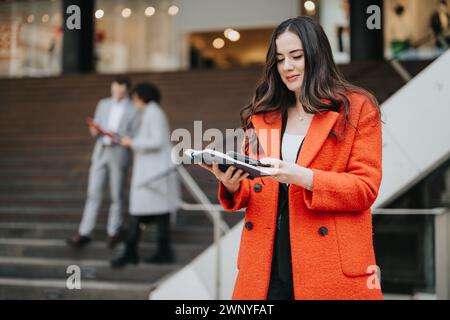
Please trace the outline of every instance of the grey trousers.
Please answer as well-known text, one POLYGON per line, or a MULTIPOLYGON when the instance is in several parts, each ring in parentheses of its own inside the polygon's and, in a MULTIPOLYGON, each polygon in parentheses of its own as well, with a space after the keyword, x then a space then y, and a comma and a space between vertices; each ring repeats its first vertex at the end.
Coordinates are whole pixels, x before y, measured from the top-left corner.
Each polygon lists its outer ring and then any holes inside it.
POLYGON ((98 214, 102 204, 103 192, 106 184, 109 179, 110 195, 111 201, 107 225, 107 232, 109 236, 116 235, 122 226, 125 197, 125 184, 128 171, 128 166, 124 166, 122 159, 118 159, 121 150, 114 149, 119 147, 104 147, 98 159, 92 162, 89 173, 89 178, 87 194, 87 198, 81 222, 79 228, 79 234, 83 236, 89 236, 95 227, 98 214))

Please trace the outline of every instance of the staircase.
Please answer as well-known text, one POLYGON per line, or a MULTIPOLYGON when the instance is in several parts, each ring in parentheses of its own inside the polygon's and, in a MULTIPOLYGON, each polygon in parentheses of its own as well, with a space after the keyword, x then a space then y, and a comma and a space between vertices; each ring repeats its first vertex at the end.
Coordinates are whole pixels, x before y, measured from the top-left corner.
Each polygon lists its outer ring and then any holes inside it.
MULTIPOLYGON (((0 299, 147 299, 150 291, 163 278, 178 270, 197 256, 211 244, 213 239, 212 224, 203 212, 180 212, 172 229, 172 238, 177 260, 175 264, 167 265, 142 264, 119 270, 110 269, 109 260, 116 252, 107 249, 105 224, 109 200, 106 192, 93 243, 80 251, 65 245, 65 239, 76 232, 84 205, 90 157, 93 145, 83 120, 93 114, 97 100, 109 94, 110 75, 72 75, 44 79, 0 79, 0 299), (67 268, 70 264, 81 267, 81 290, 66 289, 67 268)), ((261 72, 260 68, 249 69, 190 71, 147 74, 131 74, 132 82, 151 81, 160 86, 163 98, 162 104, 168 115, 172 129, 185 128, 192 132, 194 120, 203 120, 203 129, 216 128, 222 130, 239 127, 239 109, 248 102, 261 72)), ((383 101, 404 84, 387 63, 370 61, 341 67, 351 81, 373 91, 383 101)), ((212 201, 216 202, 217 185, 215 179, 207 172, 194 166, 185 167, 212 201)), ((141 258, 150 255, 155 248, 156 243, 154 226, 148 226, 143 235, 140 247, 141 258)), ((225 220, 231 227, 241 220, 242 214, 224 215, 225 220)), ((409 63, 408 68, 414 74, 426 67, 427 63, 409 63)), ((183 199, 188 202, 194 202, 187 191, 183 189, 183 199)))

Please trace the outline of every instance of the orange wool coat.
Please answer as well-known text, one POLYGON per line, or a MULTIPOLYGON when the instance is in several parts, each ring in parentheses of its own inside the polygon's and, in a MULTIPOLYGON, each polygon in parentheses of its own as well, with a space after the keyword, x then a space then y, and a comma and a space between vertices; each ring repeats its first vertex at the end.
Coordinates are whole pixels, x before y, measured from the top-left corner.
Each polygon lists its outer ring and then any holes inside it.
MULTIPOLYGON (((348 125, 344 138, 337 143, 329 131, 342 132, 342 112, 328 111, 314 116, 297 160, 298 165, 313 169, 313 192, 296 185, 289 187, 289 221, 294 293, 295 299, 383 299, 377 276, 374 272, 376 266, 372 238, 371 206, 376 198, 382 178, 382 132, 379 117, 373 105, 365 95, 353 93, 348 95, 351 104, 350 121, 359 131, 348 125), (328 233, 321 232, 325 227, 328 233)), ((244 226, 242 232, 237 263, 238 272, 232 299, 266 299, 270 278, 276 221, 279 183, 267 177, 242 181, 239 191, 231 196, 219 182, 219 201, 226 211, 233 211, 246 208, 244 226)), ((276 115, 267 124, 262 115, 256 115, 251 119, 259 139, 263 138, 258 131, 262 129, 276 129, 281 131, 282 117, 276 115)), ((264 156, 280 159, 280 139, 267 142, 268 147, 264 156)))

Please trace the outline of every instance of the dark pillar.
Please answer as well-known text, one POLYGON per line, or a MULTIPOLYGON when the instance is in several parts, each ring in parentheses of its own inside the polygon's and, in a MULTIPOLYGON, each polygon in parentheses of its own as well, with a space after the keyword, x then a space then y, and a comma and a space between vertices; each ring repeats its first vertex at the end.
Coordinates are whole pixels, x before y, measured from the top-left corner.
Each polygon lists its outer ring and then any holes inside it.
POLYGON ((63 73, 82 73, 95 71, 94 56, 94 16, 95 0, 63 0, 63 14, 64 18, 63 23, 64 34, 63 41, 63 73), (79 18, 79 28, 74 28, 73 23, 75 20, 76 11, 71 11, 67 12, 68 8, 74 5, 78 7, 80 15, 79 18))
POLYGON ((383 20, 383 0, 349 0, 350 6, 350 17, 351 39, 351 60, 370 59, 384 59, 384 54, 383 29, 384 25, 383 20), (379 14, 379 18, 381 22, 381 29, 369 29, 367 22, 369 18, 374 16, 375 12, 367 13, 367 8, 375 4, 379 9, 375 14, 379 14))

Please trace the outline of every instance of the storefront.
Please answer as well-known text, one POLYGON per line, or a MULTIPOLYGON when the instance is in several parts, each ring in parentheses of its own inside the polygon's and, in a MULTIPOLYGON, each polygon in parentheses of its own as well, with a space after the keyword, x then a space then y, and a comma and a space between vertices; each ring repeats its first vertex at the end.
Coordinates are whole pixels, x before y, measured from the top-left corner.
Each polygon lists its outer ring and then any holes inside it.
MULTIPOLYGON (((104 73, 168 71, 185 70, 191 68, 226 68, 239 66, 260 65, 264 63, 267 45, 273 28, 282 20, 302 14, 318 18, 329 38, 336 63, 348 63, 353 59, 352 55, 351 8, 349 0, 281 0, 277 1, 265 0, 96 0, 92 12, 93 52, 88 58, 95 60, 88 72, 94 71, 104 73), (227 34, 231 29, 232 37, 227 34)), ((63 59, 71 52, 64 44, 64 33, 68 36, 64 26, 69 15, 65 10, 70 1, 56 0, 16 1, 0 1, 0 77, 45 76, 58 75, 67 71, 63 59)), ((400 59, 432 59, 441 53, 442 49, 437 48, 429 21, 439 6, 439 0, 426 1, 418 0, 385 0, 382 4, 382 33, 385 58, 390 59, 395 56, 400 59)), ((366 19, 370 14, 362 12, 362 19, 366 19)))

